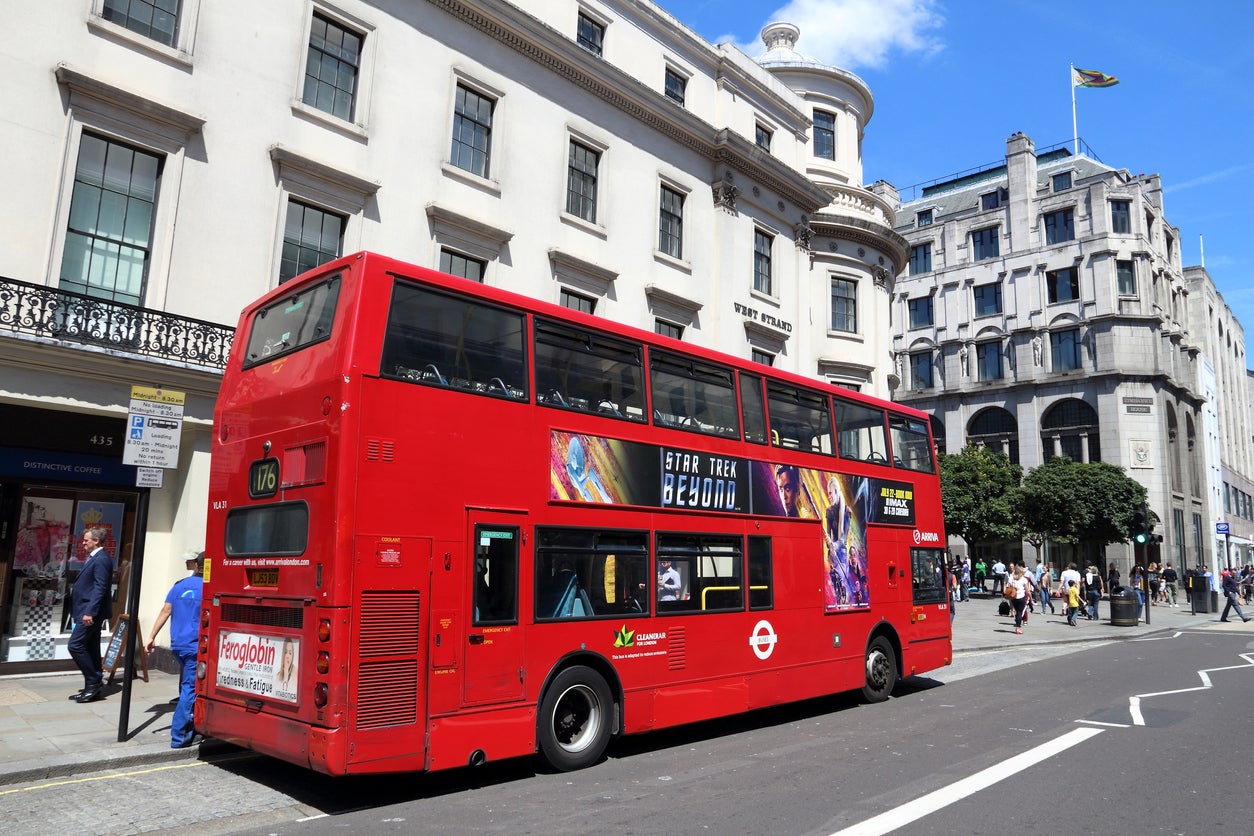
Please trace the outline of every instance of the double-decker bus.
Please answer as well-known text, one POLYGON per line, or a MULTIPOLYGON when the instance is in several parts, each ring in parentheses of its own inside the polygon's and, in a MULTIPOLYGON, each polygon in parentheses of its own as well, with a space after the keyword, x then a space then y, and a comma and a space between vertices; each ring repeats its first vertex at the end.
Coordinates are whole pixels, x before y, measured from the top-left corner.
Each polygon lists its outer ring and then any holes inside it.
POLYGON ((578 769, 600 760, 612 738, 847 690, 886 700, 899 678, 950 664, 952 654, 939 480, 925 413, 568 309, 372 254, 358 253, 321 266, 273 290, 243 312, 217 404, 210 482, 207 572, 197 684, 196 726, 209 735, 330 774, 437 770, 538 753, 557 770, 578 769))

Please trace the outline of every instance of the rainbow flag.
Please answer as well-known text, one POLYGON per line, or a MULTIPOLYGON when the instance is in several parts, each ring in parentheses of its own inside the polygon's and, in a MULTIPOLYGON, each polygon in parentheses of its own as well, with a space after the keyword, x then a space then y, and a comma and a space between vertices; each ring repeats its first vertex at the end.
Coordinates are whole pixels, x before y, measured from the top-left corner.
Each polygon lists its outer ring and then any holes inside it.
POLYGON ((1074 86, 1096 88, 1110 87, 1119 83, 1117 78, 1095 70, 1073 68, 1074 75, 1073 80, 1074 86))

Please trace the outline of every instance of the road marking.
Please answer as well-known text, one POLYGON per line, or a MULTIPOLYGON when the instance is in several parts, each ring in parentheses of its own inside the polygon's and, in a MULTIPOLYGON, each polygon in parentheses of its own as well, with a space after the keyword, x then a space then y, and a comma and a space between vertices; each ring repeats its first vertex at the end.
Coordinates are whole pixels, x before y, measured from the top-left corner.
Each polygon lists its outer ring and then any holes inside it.
POLYGON ((1209 674, 1232 670, 1249 669, 1254 666, 1254 654, 1239 654, 1238 657, 1245 660, 1246 664, 1199 670, 1197 673, 1203 684, 1200 686, 1136 695, 1129 698, 1129 711, 1132 718, 1133 725, 1140 726, 1146 725, 1140 709, 1141 701, 1146 698, 1186 693, 1208 689, 1213 687, 1209 674))
POLYGON ((1122 724, 1118 723, 1104 722, 1082 719, 1075 722, 1091 725, 1115 728, 1130 728, 1129 724, 1122 724))
POLYGON ((207 766, 209 762, 197 761, 195 762, 162 766, 122 773, 111 773, 67 780, 50 782, 36 785, 0 791, 0 796, 29 791, 117 778, 130 777, 169 770, 203 766, 207 766))
POLYGON ((871 836, 888 833, 937 811, 1064 751, 1104 731, 1099 728, 1077 728, 1053 740, 1046 742, 968 777, 898 807, 832 834, 832 836, 871 836))

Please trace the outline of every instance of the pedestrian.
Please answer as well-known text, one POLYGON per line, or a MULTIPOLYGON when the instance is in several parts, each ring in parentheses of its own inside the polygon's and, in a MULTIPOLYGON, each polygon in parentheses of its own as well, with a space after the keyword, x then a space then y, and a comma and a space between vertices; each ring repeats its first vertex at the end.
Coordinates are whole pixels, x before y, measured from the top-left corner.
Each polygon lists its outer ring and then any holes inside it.
MULTIPOLYGON (((1060 577, 1060 589, 1065 593, 1070 586, 1070 582, 1074 581, 1078 590, 1082 581, 1080 573, 1078 571, 1077 566, 1074 562, 1069 564, 1066 569, 1061 572, 1060 577)), ((1087 611, 1084 614, 1087 619, 1087 611)))
POLYGON ((961 566, 961 593, 960 600, 966 601, 970 600, 971 582, 971 561, 969 556, 963 558, 961 566))
POLYGON ((203 586, 204 552, 189 551, 182 555, 186 570, 194 574, 175 583, 170 590, 152 628, 146 647, 148 654, 155 652, 157 635, 169 619, 170 623, 170 648, 180 668, 180 690, 178 703, 171 724, 171 748, 185 748, 200 740, 194 731, 193 718, 197 654, 203 586))
POLYGON ((1002 593, 1007 574, 1006 566, 999 557, 992 567, 993 591, 994 595, 1002 593))
POLYGON ((1144 576, 1143 571, 1139 564, 1133 566, 1130 571, 1128 582, 1128 586, 1135 591, 1138 603, 1137 612, 1138 619, 1142 618, 1142 611, 1145 605, 1144 576))
POLYGON ((1041 599, 1042 615, 1044 614, 1045 607, 1048 606, 1051 614, 1055 614, 1056 610, 1052 602, 1053 579, 1051 563, 1046 563, 1040 566, 1040 573, 1037 586, 1041 599))
POLYGON ((1219 620, 1224 623, 1229 621, 1228 615, 1230 610, 1235 610, 1237 616, 1241 618, 1243 622, 1250 622, 1250 618, 1245 616, 1240 605, 1238 595, 1238 584, 1235 574, 1226 568, 1221 574, 1222 591, 1227 600, 1225 607, 1219 620))
POLYGON ((1098 603, 1103 595, 1103 583, 1100 573, 1095 566, 1090 565, 1084 579, 1084 597, 1087 603, 1087 613, 1090 620, 1099 620, 1098 603))
POLYGON ((1031 587, 1029 576, 1025 572, 1023 567, 1016 565, 1010 576, 1005 579, 1006 587, 1014 589, 1014 597, 1009 600, 1013 608, 1015 619, 1015 634, 1023 634, 1021 628, 1025 621, 1025 612, 1031 587))
POLYGON ((1177 596, 1178 574, 1173 567, 1171 562, 1167 562, 1162 573, 1162 577, 1165 588, 1165 593, 1167 597, 1167 606, 1172 607, 1178 607, 1177 596))
POLYGON ((984 559, 981 557, 976 560, 974 567, 974 577, 975 581, 979 586, 981 592, 987 592, 987 565, 984 559))
POLYGON ((1113 593, 1116 589, 1120 587, 1120 583, 1121 579, 1119 571, 1117 567, 1112 565, 1109 570, 1107 580, 1106 589, 1113 593))
POLYGON ((1077 615, 1080 608, 1080 592, 1077 584, 1074 580, 1070 580, 1066 589, 1067 605, 1066 612, 1067 622, 1070 626, 1077 626, 1077 615))
POLYGON ((112 606, 110 592, 113 573, 113 561, 103 546, 109 531, 103 527, 91 526, 84 530, 81 545, 88 558, 71 588, 71 610, 74 627, 66 648, 84 676, 84 689, 68 698, 79 703, 89 703, 101 698, 103 675, 100 645, 103 623, 110 617, 112 606))
POLYGON ((1157 563, 1150 563, 1147 570, 1147 582, 1149 590, 1149 600, 1151 606, 1157 606, 1159 597, 1160 587, 1160 575, 1159 568, 1157 563))

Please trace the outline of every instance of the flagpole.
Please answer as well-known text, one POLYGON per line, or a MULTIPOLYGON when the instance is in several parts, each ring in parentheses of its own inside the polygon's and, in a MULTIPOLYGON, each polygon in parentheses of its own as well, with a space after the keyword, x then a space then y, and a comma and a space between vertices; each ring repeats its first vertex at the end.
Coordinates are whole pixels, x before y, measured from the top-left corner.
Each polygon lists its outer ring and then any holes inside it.
POLYGON ((1073 137, 1074 155, 1079 156, 1078 141, 1078 133, 1076 113, 1075 78, 1074 64, 1069 64, 1069 78, 1071 90, 1071 98, 1073 122, 1073 137))

